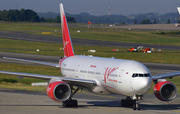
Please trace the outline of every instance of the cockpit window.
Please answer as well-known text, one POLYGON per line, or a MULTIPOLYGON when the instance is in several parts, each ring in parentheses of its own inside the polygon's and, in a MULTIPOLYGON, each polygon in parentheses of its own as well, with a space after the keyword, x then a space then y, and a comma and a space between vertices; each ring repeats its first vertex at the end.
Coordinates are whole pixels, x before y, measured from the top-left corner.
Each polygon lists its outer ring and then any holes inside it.
POLYGON ((144 77, 144 75, 143 74, 139 74, 139 77, 144 77))
POLYGON ((132 75, 133 78, 138 77, 150 77, 150 74, 148 73, 144 74, 140 74, 136 73, 132 75))
POLYGON ((149 72, 148 74, 144 74, 145 77, 150 77, 149 72))

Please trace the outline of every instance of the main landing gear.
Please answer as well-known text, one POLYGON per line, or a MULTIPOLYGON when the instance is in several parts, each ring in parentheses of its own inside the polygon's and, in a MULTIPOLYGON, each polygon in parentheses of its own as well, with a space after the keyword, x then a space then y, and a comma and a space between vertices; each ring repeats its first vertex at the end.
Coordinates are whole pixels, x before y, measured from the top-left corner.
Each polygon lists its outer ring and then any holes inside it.
MULTIPOLYGON (((72 98, 75 93, 81 89, 83 88, 78 87, 78 88, 74 90, 74 91, 71 95, 68 100, 62 102, 62 105, 65 107, 77 107, 78 105, 78 104, 77 100, 73 100, 72 98)), ((72 87, 71 86, 72 89, 71 90, 74 88, 72 87)))
POLYGON ((121 102, 121 106, 123 107, 127 107, 132 106, 133 108, 133 110, 141 110, 140 104, 138 103, 140 103, 139 100, 140 99, 142 99, 142 96, 135 95, 135 97, 134 95, 132 100, 129 96, 127 97, 125 98, 127 99, 122 99, 121 102))

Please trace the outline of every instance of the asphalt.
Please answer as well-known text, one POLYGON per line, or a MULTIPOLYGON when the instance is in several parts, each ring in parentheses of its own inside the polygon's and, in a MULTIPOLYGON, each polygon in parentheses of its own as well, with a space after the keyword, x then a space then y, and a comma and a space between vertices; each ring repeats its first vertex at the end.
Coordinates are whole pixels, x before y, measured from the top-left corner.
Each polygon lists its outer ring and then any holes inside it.
POLYGON ((152 94, 144 96, 144 100, 141 101, 141 109, 143 109, 139 111, 135 111, 130 107, 121 107, 120 100, 126 97, 119 95, 99 95, 91 93, 78 93, 72 98, 78 100, 78 107, 76 108, 64 108, 61 103, 60 103, 53 101, 49 98, 48 97, 45 92, 37 92, 21 90, 4 89, 0 88, 0 113, 5 114, 37 114, 41 113, 46 114, 57 114, 61 113, 72 114, 78 113, 76 114, 90 114, 94 113, 95 114, 110 114, 108 113, 117 114, 119 113, 124 114, 152 114, 157 114, 161 113, 166 114, 175 114, 180 113, 180 96, 177 97, 176 100, 167 103, 165 102, 158 101, 152 94))
MULTIPOLYGON (((95 40, 83 39, 75 38, 71 38, 72 40, 73 45, 80 45, 93 46, 97 46, 114 47, 128 47, 126 48, 132 47, 136 47, 141 46, 153 48, 167 50, 180 50, 180 46, 175 46, 159 45, 146 44, 134 43, 129 43, 119 42, 105 41, 95 40)), ((41 35, 29 34, 22 32, 6 31, 0 31, 0 38, 12 39, 19 40, 33 41, 40 42, 54 43, 58 43, 62 44, 62 37, 58 37, 46 35, 41 35)))

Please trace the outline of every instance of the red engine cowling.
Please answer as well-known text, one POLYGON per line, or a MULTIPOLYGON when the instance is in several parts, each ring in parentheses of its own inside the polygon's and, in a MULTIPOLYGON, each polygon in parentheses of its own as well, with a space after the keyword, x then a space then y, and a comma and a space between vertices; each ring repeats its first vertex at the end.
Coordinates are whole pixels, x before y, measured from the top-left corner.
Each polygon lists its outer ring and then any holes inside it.
POLYGON ((69 98, 71 94, 71 90, 70 86, 66 83, 62 81, 57 81, 55 82, 51 82, 53 83, 49 84, 46 91, 48 96, 53 100, 60 102, 65 101, 68 99, 69 99, 69 98))
POLYGON ((170 101, 176 98, 177 92, 177 88, 176 87, 172 82, 168 81, 162 81, 164 82, 159 82, 155 85, 154 89, 154 93, 156 97, 160 100, 165 101, 170 101))

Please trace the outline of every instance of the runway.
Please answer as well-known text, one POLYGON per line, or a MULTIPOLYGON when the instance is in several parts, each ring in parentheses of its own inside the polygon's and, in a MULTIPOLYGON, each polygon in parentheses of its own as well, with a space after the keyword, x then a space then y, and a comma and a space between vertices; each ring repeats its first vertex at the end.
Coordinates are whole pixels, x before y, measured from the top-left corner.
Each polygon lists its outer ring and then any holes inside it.
MULTIPOLYGON (((117 42, 109 41, 92 40, 85 39, 73 38, 71 38, 73 43, 73 45, 82 45, 93 46, 97 46, 114 47, 128 47, 126 48, 132 47, 136 47, 141 46, 153 48, 167 50, 180 50, 180 46, 175 46, 159 45, 148 44, 132 43, 117 42)), ((41 35, 29 34, 21 32, 7 31, 0 31, 0 38, 12 39, 19 40, 34 41, 39 42, 56 43, 61 43, 62 45, 62 39, 61 37, 49 36, 45 35, 41 35)))

